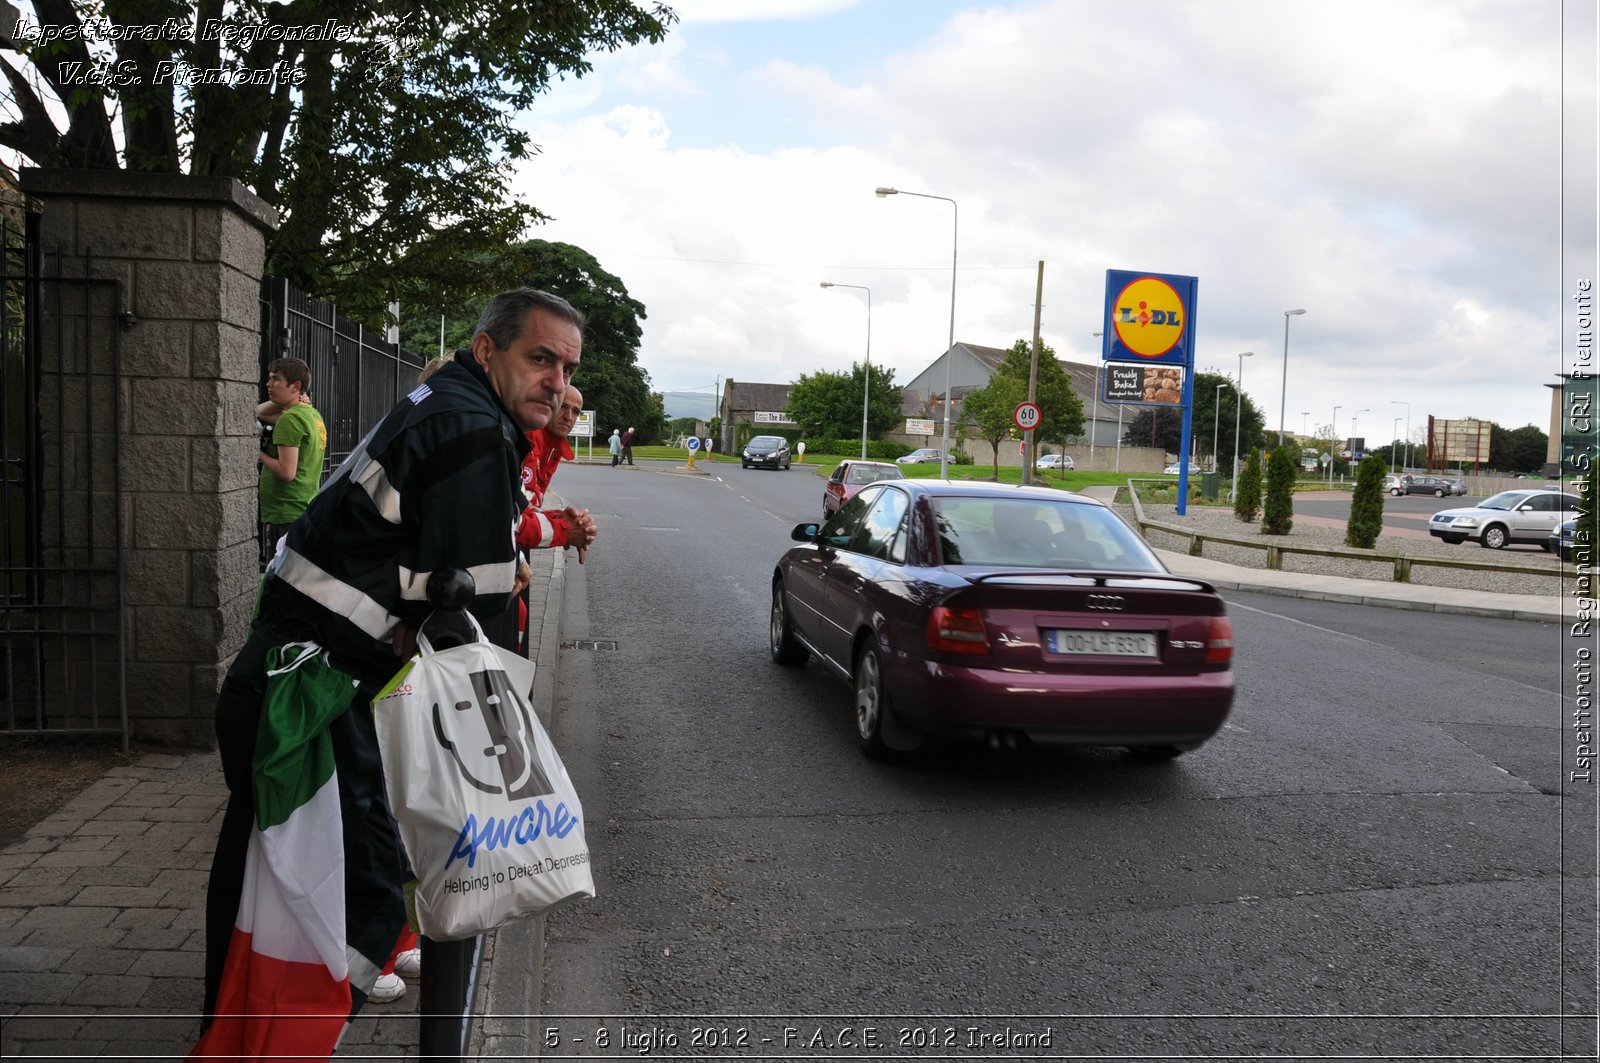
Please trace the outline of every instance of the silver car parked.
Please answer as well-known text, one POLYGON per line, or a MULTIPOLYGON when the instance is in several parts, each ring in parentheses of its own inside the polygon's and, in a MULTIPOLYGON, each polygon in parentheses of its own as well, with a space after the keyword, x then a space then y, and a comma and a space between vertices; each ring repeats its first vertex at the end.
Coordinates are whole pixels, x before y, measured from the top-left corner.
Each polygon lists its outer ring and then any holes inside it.
POLYGON ((1501 549, 1512 543, 1532 543, 1551 550, 1551 535, 1558 525, 1576 516, 1579 500, 1576 496, 1557 491, 1520 489, 1502 492, 1487 499, 1475 507, 1440 511, 1429 522, 1429 534, 1454 545, 1473 539, 1488 549, 1501 549))

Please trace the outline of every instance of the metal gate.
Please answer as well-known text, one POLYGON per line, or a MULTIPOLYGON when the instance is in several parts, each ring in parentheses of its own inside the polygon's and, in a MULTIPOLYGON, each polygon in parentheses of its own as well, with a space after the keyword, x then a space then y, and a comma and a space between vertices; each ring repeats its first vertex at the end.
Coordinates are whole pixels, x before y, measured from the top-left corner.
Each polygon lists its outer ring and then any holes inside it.
POLYGON ((40 246, 37 214, 28 214, 21 230, 10 215, 0 222, 0 510, 5 516, 0 542, 0 734, 116 734, 128 746, 123 550, 122 355, 123 292, 118 280, 94 278, 91 257, 45 256, 40 246))

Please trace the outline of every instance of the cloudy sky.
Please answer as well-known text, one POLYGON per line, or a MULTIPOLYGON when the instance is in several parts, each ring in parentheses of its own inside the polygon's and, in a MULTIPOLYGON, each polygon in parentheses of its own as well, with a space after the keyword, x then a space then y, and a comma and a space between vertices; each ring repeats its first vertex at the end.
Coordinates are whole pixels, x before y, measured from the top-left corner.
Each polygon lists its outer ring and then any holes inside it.
POLYGON ((1038 263, 1044 261, 1042 337, 1064 359, 1096 360, 1107 268, 1197 275, 1197 369, 1244 374, 1244 388, 1277 425, 1284 377, 1284 310, 1307 309, 1290 323, 1286 415, 1290 431, 1360 414, 1359 435, 1387 439, 1408 400, 1414 433, 1429 415, 1548 427, 1550 383, 1570 360, 1572 279, 1595 274, 1595 19, 1592 0, 1347 0, 1338 4, 1251 0, 1125 4, 1099 0, 680 0, 680 22, 661 45, 596 57, 593 74, 561 85, 523 118, 543 152, 519 170, 520 192, 556 219, 532 234, 589 250, 648 307, 641 358, 657 390, 711 390, 718 378, 787 383, 806 371, 847 369, 867 348, 866 292, 818 287, 821 280, 870 288, 872 357, 906 383, 945 349, 950 325, 952 228, 957 248, 955 338, 1001 348, 1031 334, 1038 263), (880 184, 956 200, 959 211, 936 199, 873 196, 880 184))

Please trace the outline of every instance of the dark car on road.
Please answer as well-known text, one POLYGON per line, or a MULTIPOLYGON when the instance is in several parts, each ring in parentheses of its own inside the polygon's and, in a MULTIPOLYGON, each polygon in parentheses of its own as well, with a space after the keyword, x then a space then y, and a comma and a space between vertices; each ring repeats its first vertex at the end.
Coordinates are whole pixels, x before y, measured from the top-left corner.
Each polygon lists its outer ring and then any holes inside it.
POLYGON ((896 463, 848 459, 840 463, 830 476, 824 490, 823 507, 823 520, 827 520, 846 502, 868 484, 891 479, 904 479, 904 474, 896 463))
POLYGON ((764 435, 754 437, 746 445, 741 455, 742 467, 747 469, 752 466, 788 469, 792 460, 788 441, 781 437, 764 435))
MULTIPOLYGON (((1579 545, 1577 534, 1578 519, 1574 518, 1559 525, 1551 535, 1548 548, 1553 552, 1557 553, 1563 561, 1571 561, 1579 545)), ((1592 549, 1589 556, 1592 561, 1592 549)))
POLYGON ((769 636, 771 658, 781 665, 800 666, 812 657, 852 687, 858 738, 869 756, 914 748, 928 735, 975 739, 1006 747, 1048 740, 1079 744, 1125 746, 1141 754, 1165 758, 1197 748, 1221 728, 1234 698, 1232 627, 1221 598, 1204 581, 1176 576, 1113 511, 1092 499, 1050 489, 941 481, 899 480, 868 484, 823 525, 799 524, 773 572, 769 636))
MULTIPOLYGON (((1430 494, 1441 498, 1457 494, 1455 486, 1456 482, 1445 478, 1425 475, 1405 475, 1396 478, 1385 487, 1393 495, 1397 496, 1413 494, 1430 494)), ((1461 483, 1461 493, 1465 494, 1465 484, 1461 483)))

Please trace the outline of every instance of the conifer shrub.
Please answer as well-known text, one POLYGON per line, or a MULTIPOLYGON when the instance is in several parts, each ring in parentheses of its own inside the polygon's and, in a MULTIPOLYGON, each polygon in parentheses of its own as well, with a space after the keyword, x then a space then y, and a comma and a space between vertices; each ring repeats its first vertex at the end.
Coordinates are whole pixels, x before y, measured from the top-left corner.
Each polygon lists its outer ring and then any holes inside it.
POLYGON ((1288 535, 1293 523, 1293 489, 1297 473, 1294 461, 1290 455, 1288 448, 1280 446, 1274 449, 1268 463, 1266 478, 1266 492, 1263 513, 1262 534, 1288 535))
POLYGON ((1253 522, 1260 512, 1262 496, 1261 456, 1259 448, 1252 448, 1245 461, 1239 477, 1235 495, 1234 512, 1237 519, 1247 522, 1253 522))
POLYGON ((1383 482, 1387 467, 1382 458, 1372 455, 1363 459, 1358 466, 1345 539, 1346 546, 1372 549, 1381 531, 1384 499, 1383 482))

